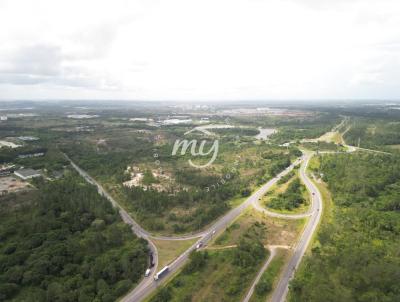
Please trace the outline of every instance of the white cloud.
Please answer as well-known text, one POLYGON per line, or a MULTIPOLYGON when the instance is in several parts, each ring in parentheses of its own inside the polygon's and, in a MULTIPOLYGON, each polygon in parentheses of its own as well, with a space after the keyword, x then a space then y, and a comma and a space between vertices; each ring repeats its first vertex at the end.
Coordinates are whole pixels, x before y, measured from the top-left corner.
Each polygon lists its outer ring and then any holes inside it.
POLYGON ((0 0, 0 99, 31 98, 63 98, 193 99, 346 98, 399 98, 400 84, 397 76, 400 57, 400 4, 397 0, 330 1, 312 0, 263 1, 259 0, 205 0, 201 1, 181 0, 158 1, 154 0, 132 1, 44 1, 0 0))

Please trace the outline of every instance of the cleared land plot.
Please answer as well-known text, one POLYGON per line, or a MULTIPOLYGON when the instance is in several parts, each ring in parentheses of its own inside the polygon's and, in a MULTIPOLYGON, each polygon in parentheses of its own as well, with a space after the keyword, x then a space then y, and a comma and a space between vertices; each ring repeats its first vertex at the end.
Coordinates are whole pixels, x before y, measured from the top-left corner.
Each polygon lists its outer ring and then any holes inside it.
POLYGON ((252 227, 259 230, 264 230, 264 232, 259 232, 264 235, 260 239, 264 245, 279 245, 292 246, 296 240, 302 229, 304 224, 304 219, 298 220, 287 220, 269 217, 251 208, 249 209, 227 228, 225 232, 218 236, 209 246, 214 247, 221 247, 235 245, 238 243, 240 236, 252 227))
POLYGON ((23 190, 29 188, 29 183, 25 182, 22 181, 15 177, 11 176, 3 176, 5 177, 0 177, 0 194, 1 196, 2 192, 7 193, 15 192, 23 190))

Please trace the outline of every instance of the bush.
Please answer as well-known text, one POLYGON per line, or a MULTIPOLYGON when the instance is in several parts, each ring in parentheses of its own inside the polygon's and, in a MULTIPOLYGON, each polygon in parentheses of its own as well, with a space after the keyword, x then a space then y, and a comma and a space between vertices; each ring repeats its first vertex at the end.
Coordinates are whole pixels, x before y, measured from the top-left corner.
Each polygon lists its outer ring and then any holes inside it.
POLYGON ((259 296, 263 296, 272 289, 272 286, 270 281, 268 280, 264 280, 262 278, 256 286, 255 289, 255 293, 259 296))

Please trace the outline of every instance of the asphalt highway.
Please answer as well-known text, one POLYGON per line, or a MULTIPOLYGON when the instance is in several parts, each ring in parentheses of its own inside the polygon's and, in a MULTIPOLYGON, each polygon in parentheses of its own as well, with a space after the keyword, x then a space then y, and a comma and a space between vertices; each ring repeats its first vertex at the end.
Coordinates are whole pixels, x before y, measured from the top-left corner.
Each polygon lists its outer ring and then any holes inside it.
POLYGON ((66 155, 65 156, 70 162, 73 168, 88 182, 96 186, 100 195, 105 197, 118 209, 123 221, 131 226, 133 232, 139 237, 146 239, 153 254, 154 264, 154 268, 149 276, 145 278, 129 293, 120 301, 127 302, 136 302, 141 301, 153 292, 160 284, 164 283, 168 275, 172 275, 180 269, 186 262, 191 252, 195 250, 200 241, 204 246, 217 234, 225 230, 230 224, 234 220, 248 207, 257 203, 260 198, 282 177, 291 171, 297 165, 302 162, 304 156, 298 159, 292 164, 281 172, 275 177, 265 184, 249 197, 240 205, 227 213, 210 226, 207 230, 194 234, 179 236, 154 236, 140 226, 104 189, 100 184, 96 181, 86 172, 78 166, 66 155), (165 240, 183 240, 195 238, 200 238, 196 242, 169 265, 169 269, 167 275, 156 281, 154 277, 158 263, 158 255, 156 247, 151 240, 151 238, 165 240))
POLYGON ((311 214, 306 226, 296 246, 295 246, 293 254, 288 264, 285 268, 277 286, 274 291, 271 300, 273 302, 284 302, 288 293, 289 283, 292 278, 302 259, 320 221, 322 213, 322 197, 319 190, 309 178, 306 172, 307 167, 312 155, 306 155, 305 159, 300 170, 300 177, 310 193, 312 200, 311 214))

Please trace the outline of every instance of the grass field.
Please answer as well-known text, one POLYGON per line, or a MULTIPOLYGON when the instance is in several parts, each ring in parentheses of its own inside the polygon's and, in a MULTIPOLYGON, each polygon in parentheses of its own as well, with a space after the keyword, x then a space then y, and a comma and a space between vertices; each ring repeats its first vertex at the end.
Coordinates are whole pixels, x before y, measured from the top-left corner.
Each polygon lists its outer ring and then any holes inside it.
POLYGON ((328 132, 323 135, 319 138, 316 140, 320 141, 324 141, 329 143, 331 142, 337 144, 343 144, 343 139, 341 133, 340 133, 337 131, 331 131, 333 132, 328 132))
POLYGON ((181 254, 196 242, 199 239, 198 238, 187 240, 152 240, 155 245, 156 245, 158 252, 159 259, 157 271, 174 260, 181 254))

